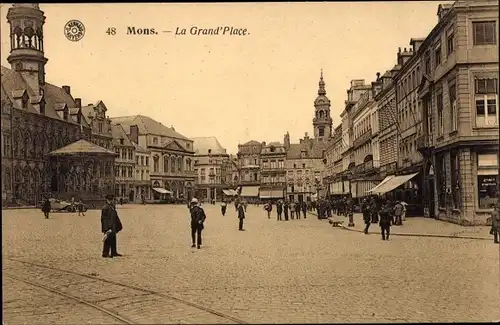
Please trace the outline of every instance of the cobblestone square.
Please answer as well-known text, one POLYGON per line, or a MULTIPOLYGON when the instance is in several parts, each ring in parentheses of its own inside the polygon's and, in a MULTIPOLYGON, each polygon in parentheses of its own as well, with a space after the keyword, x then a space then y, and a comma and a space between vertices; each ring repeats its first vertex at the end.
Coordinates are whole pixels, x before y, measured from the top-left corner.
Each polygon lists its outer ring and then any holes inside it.
POLYGON ((204 205, 207 215, 203 247, 199 250, 190 248, 189 217, 187 207, 179 205, 124 205, 117 208, 125 229, 118 236, 118 250, 124 257, 109 259, 101 258, 100 210, 93 210, 80 217, 75 213, 53 213, 47 221, 39 210, 4 210, 2 219, 4 324, 131 323, 218 323, 419 322, 431 321, 462 322, 500 320, 499 246, 485 240, 434 238, 394 236, 390 241, 382 241, 378 233, 367 235, 331 227, 326 220, 319 220, 312 214, 306 219, 277 222, 274 212, 270 220, 262 207, 248 206, 244 232, 239 232, 235 209, 231 205, 225 217, 221 215, 219 205, 204 205))

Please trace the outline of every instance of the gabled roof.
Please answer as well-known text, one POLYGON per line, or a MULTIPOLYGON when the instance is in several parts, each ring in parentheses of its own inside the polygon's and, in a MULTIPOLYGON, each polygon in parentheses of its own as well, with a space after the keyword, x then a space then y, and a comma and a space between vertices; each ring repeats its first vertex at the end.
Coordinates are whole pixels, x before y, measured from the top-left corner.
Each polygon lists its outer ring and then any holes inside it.
POLYGON ((121 125, 119 125, 111 124, 111 129, 113 138, 113 142, 115 145, 134 146, 132 142, 130 140, 128 136, 125 132, 121 125), (121 140, 119 139, 124 139, 123 144, 121 144, 121 140))
MULTIPOLYGON (((15 108, 22 109, 22 107, 18 107, 17 101, 13 98, 24 92, 26 92, 30 100, 28 101, 27 110, 30 113, 40 115, 32 104, 40 102, 39 94, 32 89, 20 73, 3 66, 1 66, 1 82, 2 86, 1 97, 9 99, 15 108)), ((45 91, 44 95, 45 105, 45 116, 55 119, 63 120, 63 114, 59 114, 56 110, 56 106, 66 105, 70 110, 77 107, 71 95, 67 94, 63 89, 47 82, 44 87, 45 91)), ((75 116, 67 121, 71 123, 78 124, 75 116)), ((87 123, 82 122, 83 127, 88 127, 87 123)))
POLYGON ((188 138, 181 134, 177 132, 172 128, 165 126, 149 117, 141 115, 133 115, 135 116, 115 117, 111 118, 112 122, 121 124, 123 126, 126 133, 130 135, 130 125, 137 125, 139 130, 139 134, 144 134, 142 135, 150 134, 168 137, 180 139, 185 140, 189 140, 188 138))
POLYGON ((323 151, 327 149, 328 143, 311 139, 310 141, 306 141, 302 143, 296 144, 291 144, 287 152, 287 159, 298 159, 302 158, 302 152, 307 152, 306 159, 319 159, 323 158, 323 151))
POLYGON ((241 145, 242 146, 250 146, 261 145, 261 143, 257 141, 253 140, 252 140, 248 141, 248 142, 241 145))
POLYGON ((190 152, 190 153, 193 151, 188 150, 181 144, 176 140, 174 139, 166 142, 161 145, 164 149, 175 150, 175 151, 190 152))
POLYGON ((216 137, 196 137, 192 138, 195 155, 208 155, 209 148, 211 150, 211 154, 216 155, 227 154, 226 149, 222 147, 216 137))
POLYGON ((55 156, 72 155, 99 155, 116 156, 116 153, 87 141, 83 139, 80 140, 58 149, 51 152, 47 155, 55 156))

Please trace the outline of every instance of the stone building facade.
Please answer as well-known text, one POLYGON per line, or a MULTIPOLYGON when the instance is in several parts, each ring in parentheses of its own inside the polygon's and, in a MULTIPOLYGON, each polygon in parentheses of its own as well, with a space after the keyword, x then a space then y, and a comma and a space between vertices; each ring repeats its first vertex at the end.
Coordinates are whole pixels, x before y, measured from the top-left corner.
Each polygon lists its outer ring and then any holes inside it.
POLYGON ((115 195, 118 200, 122 199, 126 201, 134 201, 135 197, 135 167, 136 162, 135 151, 135 147, 120 124, 114 124, 110 126, 112 131, 113 141, 112 145, 117 156, 116 156, 114 169, 115 175, 115 195))
MULTIPOLYGON (((81 107, 83 116, 86 120, 87 124, 91 127, 92 131, 90 141, 97 145, 111 150, 113 146, 113 134, 111 125, 111 121, 107 115, 108 110, 106 106, 103 101, 99 101, 95 104, 89 104, 83 107, 81 107)), ((76 98, 77 106, 81 106, 81 100, 76 98)), ((67 90, 69 94, 70 90, 68 85, 67 90)))
POLYGON ((346 194, 345 190, 342 185, 342 180, 340 176, 343 170, 342 159, 341 153, 344 147, 342 139, 342 124, 339 124, 334 130, 333 136, 330 144, 327 148, 325 154, 326 161, 325 172, 325 182, 327 185, 329 194, 334 196, 346 194))
POLYGON ((134 181, 135 189, 135 202, 141 202, 143 198, 145 200, 150 200, 152 197, 152 193, 150 178, 150 171, 149 166, 150 152, 140 146, 135 142, 131 141, 135 148, 135 159, 136 159, 134 167, 135 183, 134 181))
POLYGON ((194 195, 195 176, 194 169, 194 156, 193 141, 175 131, 174 127, 167 127, 149 117, 141 115, 133 115, 135 116, 117 117, 111 118, 112 124, 120 124, 133 142, 150 152, 149 163, 149 170, 151 185, 153 192, 153 199, 158 200, 165 198, 166 193, 177 199, 191 199, 194 195))
MULTIPOLYGON (((37 4, 14 4, 9 10, 7 16, 10 27, 10 54, 7 59, 12 68, 1 67, 2 145, 2 204, 36 204, 45 196, 66 196, 80 194, 90 190, 97 179, 97 171, 109 170, 109 166, 97 165, 93 169, 77 168, 80 176, 77 183, 69 173, 71 169, 66 159, 50 158, 49 153, 82 139, 91 139, 91 129, 83 116, 80 101, 72 97, 69 86, 58 87, 46 82, 45 65, 48 60, 44 54, 43 26, 45 22, 45 16, 37 4)), ((97 162, 92 159, 92 164, 97 162)))
POLYGON ((417 148, 426 158, 424 169, 425 186, 424 195, 428 201, 436 201, 435 206, 428 206, 438 218, 464 224, 485 224, 496 198, 498 175, 498 129, 499 125, 498 86, 498 1, 476 1, 472 2, 456 1, 452 6, 440 5, 438 11, 439 22, 423 42, 418 51, 423 58, 421 67, 423 74, 419 87, 419 97, 422 102, 423 132, 417 142, 417 148))
POLYGON ((195 196, 200 199, 210 202, 215 201, 219 201, 223 199, 223 190, 229 189, 229 184, 226 183, 226 175, 230 157, 226 149, 222 147, 216 137, 198 137, 192 138, 194 149, 194 166, 196 191, 195 196))
POLYGON ((265 144, 254 140, 252 140, 238 146, 238 152, 237 156, 240 173, 239 179, 240 181, 240 195, 243 197, 252 198, 252 200, 257 200, 259 196, 259 192, 261 180, 261 159, 260 155, 262 148, 265 144))
POLYGON ((286 156, 286 149, 284 145, 279 142, 273 142, 264 145, 261 152, 261 174, 260 197, 262 199, 268 199, 275 200, 284 198, 286 187, 286 170, 285 166, 286 156))

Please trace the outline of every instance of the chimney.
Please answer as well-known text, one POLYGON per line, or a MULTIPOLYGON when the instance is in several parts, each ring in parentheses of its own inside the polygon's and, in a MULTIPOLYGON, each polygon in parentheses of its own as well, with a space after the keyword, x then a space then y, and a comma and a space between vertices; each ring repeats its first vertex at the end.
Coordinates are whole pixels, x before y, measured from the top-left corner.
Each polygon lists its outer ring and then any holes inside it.
POLYGON ((137 144, 139 144, 138 138, 139 134, 138 127, 137 125, 131 125, 130 128, 130 140, 136 143, 137 144))
POLYGON ((175 129, 173 125, 171 125, 171 129, 175 132, 175 129))
POLYGON ((381 73, 380 75, 380 72, 377 72, 376 74, 377 78, 376 81, 379 81, 381 73))
POLYGON ((264 140, 262 143, 262 146, 266 146, 266 142, 264 140))
POLYGON ((82 107, 81 104, 81 98, 75 98, 75 103, 77 108, 81 108, 82 107))
POLYGON ((70 88, 70 86, 65 85, 63 86, 62 87, 62 88, 66 94, 71 95, 70 88))

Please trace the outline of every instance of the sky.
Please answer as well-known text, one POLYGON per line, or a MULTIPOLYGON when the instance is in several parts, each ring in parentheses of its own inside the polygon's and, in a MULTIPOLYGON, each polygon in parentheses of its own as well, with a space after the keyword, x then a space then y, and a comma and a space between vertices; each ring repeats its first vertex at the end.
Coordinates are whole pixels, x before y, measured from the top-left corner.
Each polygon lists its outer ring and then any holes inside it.
MULTIPOLYGON (((238 145, 250 140, 283 142, 283 135, 288 131, 294 143, 307 132, 313 136, 314 99, 317 95, 320 72, 322 68, 334 126, 338 125, 351 79, 365 79, 367 83, 375 81, 377 71, 383 73, 394 66, 398 47, 409 47, 410 38, 426 37, 437 22, 437 9, 440 2, 407 2, 254 3, 160 4, 41 4, 40 8, 45 12, 44 39, 45 55, 49 60, 46 66, 46 81, 59 86, 70 85, 73 97, 81 98, 84 105, 102 100, 107 106, 109 116, 146 115, 188 137, 215 136, 230 153, 236 153, 238 145), (220 26, 247 30, 248 35, 190 35, 190 28, 208 29, 220 26), (85 35, 80 41, 72 42, 65 37, 64 26, 71 19, 81 20, 85 27, 85 35), (127 35, 127 27, 156 29, 158 35, 127 35), (107 35, 107 29, 115 27, 116 35, 107 35), (176 29, 186 29, 186 35, 176 35, 176 29)), ((6 16, 9 5, 2 4, 0 8, 1 20, 1 64, 10 67, 6 60, 10 50, 8 22, 6 16)))

